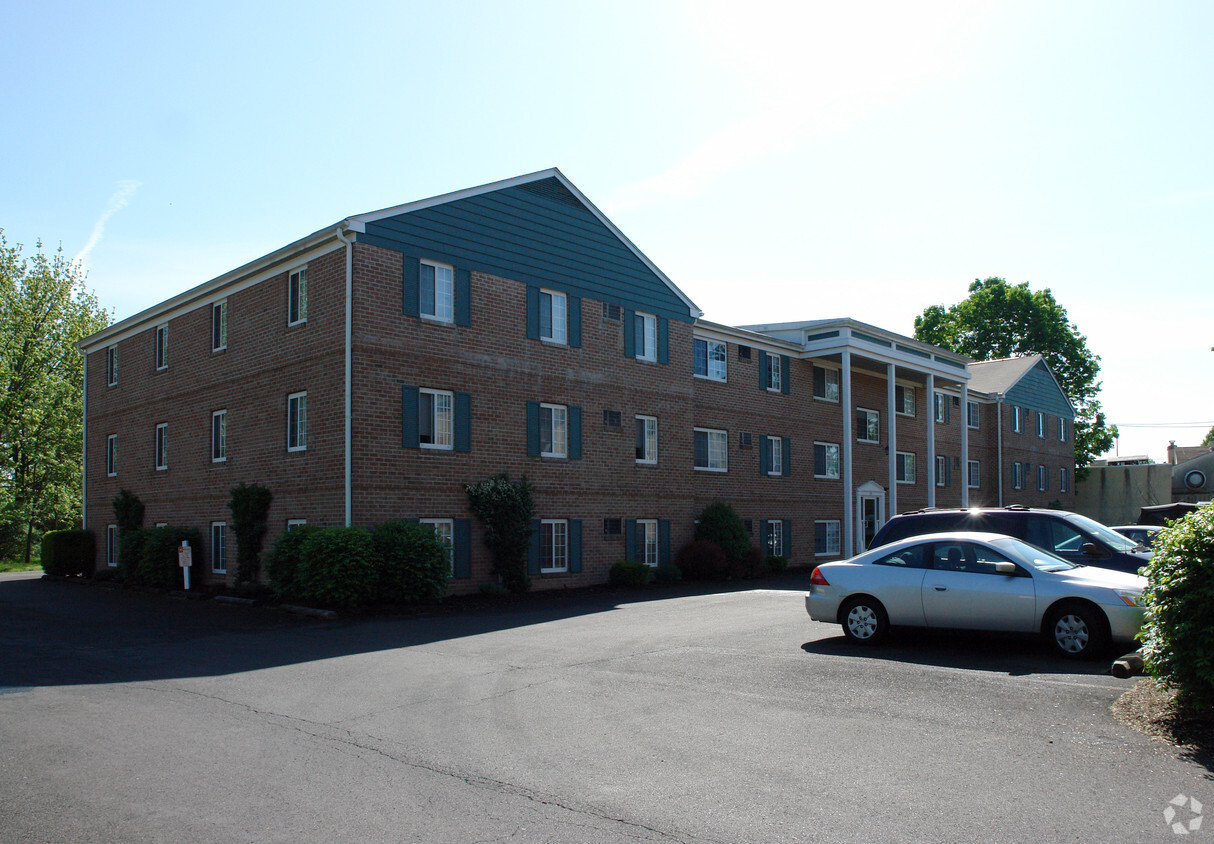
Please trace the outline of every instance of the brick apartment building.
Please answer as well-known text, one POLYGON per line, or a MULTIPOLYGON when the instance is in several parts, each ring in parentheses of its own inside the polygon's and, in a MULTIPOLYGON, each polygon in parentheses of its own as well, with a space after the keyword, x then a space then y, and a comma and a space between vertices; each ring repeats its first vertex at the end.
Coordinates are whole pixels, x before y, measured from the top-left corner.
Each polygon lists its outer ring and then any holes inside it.
POLYGON ((693 536, 695 515, 715 499, 735 506, 760 546, 800 564, 856 554, 890 514, 928 506, 1073 503, 1072 409, 1040 357, 983 363, 850 319, 735 327, 704 321, 700 310, 557 170, 551 169, 343 220, 97 333, 79 343, 85 358, 85 525, 99 536, 99 567, 117 564, 112 500, 124 487, 144 500, 147 523, 195 526, 205 538, 197 573, 221 582, 234 575, 227 495, 240 482, 264 484, 273 493, 268 542, 293 524, 368 526, 397 517, 429 521, 452 548, 454 592, 469 591, 492 576, 479 524, 469 513, 463 485, 504 471, 533 480, 539 513, 530 563, 536 589, 604 583, 611 564, 624 558, 661 563, 693 536))

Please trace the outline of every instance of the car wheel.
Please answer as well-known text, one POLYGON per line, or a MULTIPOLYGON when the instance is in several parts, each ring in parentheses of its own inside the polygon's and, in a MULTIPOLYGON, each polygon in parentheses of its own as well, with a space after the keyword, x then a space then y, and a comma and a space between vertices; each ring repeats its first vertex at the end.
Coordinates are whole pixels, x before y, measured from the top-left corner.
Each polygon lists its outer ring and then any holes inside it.
POLYGON ((889 626, 887 614, 880 603, 870 598, 852 598, 844 604, 840 611, 840 619, 845 637, 856 644, 873 645, 885 639, 888 633, 889 626))
POLYGON ((1065 657, 1077 659, 1088 658, 1098 653, 1104 646, 1106 638, 1104 620, 1099 611, 1087 606, 1076 604, 1061 606, 1051 613, 1046 631, 1051 643, 1056 651, 1065 657))

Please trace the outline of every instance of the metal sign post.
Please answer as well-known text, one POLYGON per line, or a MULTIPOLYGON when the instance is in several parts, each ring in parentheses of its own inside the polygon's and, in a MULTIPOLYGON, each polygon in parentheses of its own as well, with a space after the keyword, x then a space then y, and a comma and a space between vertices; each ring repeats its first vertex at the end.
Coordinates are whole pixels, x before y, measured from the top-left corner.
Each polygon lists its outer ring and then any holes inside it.
POLYGON ((187 540, 183 541, 181 545, 178 549, 178 556, 179 566, 183 569, 184 583, 184 587, 187 592, 190 588, 190 571, 192 564, 192 550, 187 540))

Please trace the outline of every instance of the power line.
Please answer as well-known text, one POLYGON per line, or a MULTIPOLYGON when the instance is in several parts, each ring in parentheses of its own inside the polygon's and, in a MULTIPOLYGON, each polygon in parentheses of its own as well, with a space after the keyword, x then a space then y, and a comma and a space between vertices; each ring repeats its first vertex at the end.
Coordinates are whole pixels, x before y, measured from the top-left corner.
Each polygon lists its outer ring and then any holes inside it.
POLYGON ((1214 421, 1207 421, 1203 422, 1156 423, 1130 423, 1112 422, 1119 428, 1205 428, 1214 426, 1214 421))

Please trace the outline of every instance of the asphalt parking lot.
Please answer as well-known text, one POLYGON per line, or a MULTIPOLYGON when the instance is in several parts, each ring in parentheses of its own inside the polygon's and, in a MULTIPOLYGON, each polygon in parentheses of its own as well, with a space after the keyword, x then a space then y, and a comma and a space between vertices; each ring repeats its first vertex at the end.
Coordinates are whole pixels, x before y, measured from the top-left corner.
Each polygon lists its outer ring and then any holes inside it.
MULTIPOLYGON (((1214 806, 1214 782, 1206 765, 1117 723, 1108 708, 1130 684, 1107 675, 1107 663, 1062 663, 1036 640, 915 634, 870 651, 847 645, 837 627, 814 623, 804 613, 802 576, 722 591, 597 592, 521 606, 410 618, 320 621, 251 608, 5 575, 0 580, 0 835, 3 841, 972 841, 1177 841, 1163 813, 1179 794, 1214 806)), ((1187 824, 1201 817, 1187 801, 1172 817, 1187 824)))

